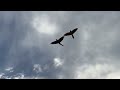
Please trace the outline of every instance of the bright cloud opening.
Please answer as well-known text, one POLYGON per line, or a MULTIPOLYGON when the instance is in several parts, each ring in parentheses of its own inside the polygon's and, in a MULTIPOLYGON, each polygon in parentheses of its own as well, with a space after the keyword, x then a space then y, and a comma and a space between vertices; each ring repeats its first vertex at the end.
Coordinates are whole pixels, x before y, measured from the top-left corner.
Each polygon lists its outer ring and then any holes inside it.
POLYGON ((61 66, 63 63, 59 58, 55 58, 54 61, 54 65, 57 67, 61 66))
POLYGON ((33 19, 33 27, 39 32, 43 34, 53 35, 54 34, 57 32, 57 25, 53 22, 55 21, 50 20, 50 18, 46 15, 45 15, 38 17, 38 16, 33 19))

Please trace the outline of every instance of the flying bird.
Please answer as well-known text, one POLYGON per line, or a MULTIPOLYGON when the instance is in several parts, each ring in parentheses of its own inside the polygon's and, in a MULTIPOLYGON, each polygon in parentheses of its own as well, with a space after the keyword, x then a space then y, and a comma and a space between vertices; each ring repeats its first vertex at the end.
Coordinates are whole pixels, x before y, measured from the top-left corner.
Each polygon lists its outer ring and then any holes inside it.
POLYGON ((71 29, 69 33, 68 31, 65 35, 64 33, 64 36, 68 36, 72 35, 73 40, 74 39, 74 35, 73 34, 79 29, 77 28, 73 29, 71 32, 71 29))
POLYGON ((62 36, 62 37, 57 40, 57 38, 55 42, 54 40, 51 44, 59 44, 63 46, 65 46, 61 44, 61 42, 64 38, 64 36, 62 36))

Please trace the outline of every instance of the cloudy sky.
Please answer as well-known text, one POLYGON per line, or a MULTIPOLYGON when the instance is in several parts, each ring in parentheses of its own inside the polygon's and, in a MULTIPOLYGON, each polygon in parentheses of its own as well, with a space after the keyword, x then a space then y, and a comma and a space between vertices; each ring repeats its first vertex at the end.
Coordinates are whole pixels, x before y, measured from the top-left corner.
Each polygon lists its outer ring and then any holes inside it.
POLYGON ((120 12, 110 11, 0 11, 0 78, 13 79, 20 79, 24 78, 37 79, 113 79, 120 78, 120 21, 120 12), (61 37, 65 33, 75 28, 79 28, 77 32, 74 35, 74 40, 71 36, 65 37, 62 43, 64 47, 57 45, 51 45, 50 43, 55 40, 61 37))

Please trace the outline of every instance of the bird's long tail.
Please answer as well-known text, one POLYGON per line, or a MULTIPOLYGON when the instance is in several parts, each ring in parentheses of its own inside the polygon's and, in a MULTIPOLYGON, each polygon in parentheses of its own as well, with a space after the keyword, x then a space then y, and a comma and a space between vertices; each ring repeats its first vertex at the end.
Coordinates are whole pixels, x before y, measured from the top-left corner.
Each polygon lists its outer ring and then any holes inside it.
POLYGON ((73 40, 74 38, 74 36, 72 35, 73 40))
POLYGON ((65 46, 60 43, 59 44, 63 46, 65 46))

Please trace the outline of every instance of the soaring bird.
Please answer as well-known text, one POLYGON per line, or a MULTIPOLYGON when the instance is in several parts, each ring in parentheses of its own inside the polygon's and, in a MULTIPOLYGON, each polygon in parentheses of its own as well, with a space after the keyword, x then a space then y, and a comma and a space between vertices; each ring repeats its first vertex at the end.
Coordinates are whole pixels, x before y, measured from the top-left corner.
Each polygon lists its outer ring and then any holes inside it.
POLYGON ((66 36, 72 35, 73 40, 74 38, 73 34, 79 29, 77 28, 73 29, 71 32, 71 29, 69 33, 68 31, 66 34, 63 35, 66 36))
POLYGON ((62 37, 57 40, 57 38, 55 42, 54 40, 51 44, 59 44, 63 46, 65 46, 61 44, 61 42, 64 38, 64 36, 62 36, 62 37))

